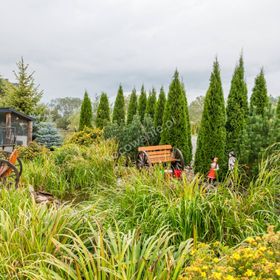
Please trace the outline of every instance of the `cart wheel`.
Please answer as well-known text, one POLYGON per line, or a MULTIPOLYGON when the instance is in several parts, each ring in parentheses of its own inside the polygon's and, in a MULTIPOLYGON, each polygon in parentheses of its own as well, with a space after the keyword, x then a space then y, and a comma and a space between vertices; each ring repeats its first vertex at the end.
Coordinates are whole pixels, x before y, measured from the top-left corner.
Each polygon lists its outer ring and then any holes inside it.
POLYGON ((182 153, 179 149, 175 148, 173 150, 173 157, 177 160, 171 164, 172 169, 184 170, 184 165, 185 167, 184 160, 182 153))
POLYGON ((137 160, 136 164, 138 169, 145 168, 151 167, 149 166, 152 164, 150 164, 147 153, 142 151, 143 152, 138 153, 137 160))
POLYGON ((14 186, 17 190, 18 186, 20 177, 20 174, 18 170, 15 165, 11 164, 9 161, 5 160, 1 159, 3 160, 0 160, 0 169, 2 169, 2 173, 0 176, 0 184, 4 186, 5 187, 10 188, 14 186))
POLYGON ((17 158, 17 161, 15 165, 18 170, 19 176, 20 177, 21 177, 23 169, 23 165, 21 159, 17 158))

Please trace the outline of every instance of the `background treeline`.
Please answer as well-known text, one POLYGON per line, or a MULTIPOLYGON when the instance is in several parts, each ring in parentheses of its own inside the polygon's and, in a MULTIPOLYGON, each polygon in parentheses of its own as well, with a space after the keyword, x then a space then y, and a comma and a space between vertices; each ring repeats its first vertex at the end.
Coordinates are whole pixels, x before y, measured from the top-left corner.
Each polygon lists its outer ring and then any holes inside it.
POLYGON ((194 165, 197 172, 206 173, 212 156, 217 156, 222 167, 226 170, 227 156, 230 151, 234 151, 240 163, 245 165, 251 173, 257 170, 258 163, 265 149, 280 140, 279 116, 280 112, 280 101, 274 98, 269 98, 263 69, 258 73, 249 101, 245 75, 243 57, 241 56, 236 66, 232 77, 230 90, 227 101, 225 102, 220 73, 219 62, 215 59, 210 77, 209 87, 204 97, 200 96, 188 106, 186 90, 177 69, 172 78, 167 94, 164 91, 163 87, 157 92, 155 88, 147 91, 143 84, 139 92, 134 88, 129 96, 125 96, 120 84, 114 104, 110 104, 107 94, 103 92, 92 101, 86 91, 83 99, 67 97, 54 99, 48 105, 40 102, 43 93, 35 83, 33 73, 29 73, 28 66, 22 58, 17 64, 19 70, 15 72, 17 83, 13 85, 4 79, 0 79, 0 105, 13 108, 27 114, 37 117, 34 136, 48 146, 55 146, 62 142, 56 131, 56 127, 64 131, 82 131, 85 127, 103 130, 105 138, 116 138, 119 144, 119 152, 134 160, 138 146, 145 145, 170 144, 181 149, 186 163, 190 163, 194 157, 194 165), (192 152, 191 134, 198 134, 195 154, 192 152), (44 136, 39 138, 41 132, 44 136))

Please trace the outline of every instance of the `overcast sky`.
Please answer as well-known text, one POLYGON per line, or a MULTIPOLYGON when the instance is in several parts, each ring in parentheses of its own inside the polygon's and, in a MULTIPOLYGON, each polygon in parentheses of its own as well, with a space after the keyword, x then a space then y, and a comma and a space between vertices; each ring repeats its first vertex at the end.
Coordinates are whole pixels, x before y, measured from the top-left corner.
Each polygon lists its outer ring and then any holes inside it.
POLYGON ((0 28, 0 52, 1 56, 0 75, 14 82, 13 72, 16 68, 16 63, 22 55, 31 68, 36 72, 34 77, 44 91, 44 101, 64 96, 81 97, 86 88, 92 97, 104 90, 113 98, 121 82, 125 92, 129 92, 135 86, 138 91, 143 82, 148 90, 154 86, 157 90, 162 85, 167 89, 175 69, 178 69, 185 83, 189 101, 200 95, 204 95, 207 89, 213 61, 217 54, 220 63, 224 92, 227 96, 233 70, 242 49, 244 54, 246 78, 250 95, 255 77, 262 66, 264 67, 269 93, 274 96, 280 96, 280 0, 126 0, 0 0, 1 5, 0 28))

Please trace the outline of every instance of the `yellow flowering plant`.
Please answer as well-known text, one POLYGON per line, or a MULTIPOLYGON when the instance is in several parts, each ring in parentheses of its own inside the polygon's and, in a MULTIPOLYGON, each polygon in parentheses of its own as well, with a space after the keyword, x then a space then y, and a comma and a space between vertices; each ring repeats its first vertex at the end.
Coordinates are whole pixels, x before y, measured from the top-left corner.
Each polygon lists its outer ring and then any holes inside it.
POLYGON ((237 247, 229 249, 216 242, 211 245, 199 244, 196 249, 193 250, 190 259, 189 266, 186 267, 183 274, 178 278, 181 280, 193 279, 226 280, 241 279, 245 280, 250 279, 280 279, 280 232, 275 232, 273 227, 270 226, 267 233, 263 236, 251 237, 248 238, 237 247))

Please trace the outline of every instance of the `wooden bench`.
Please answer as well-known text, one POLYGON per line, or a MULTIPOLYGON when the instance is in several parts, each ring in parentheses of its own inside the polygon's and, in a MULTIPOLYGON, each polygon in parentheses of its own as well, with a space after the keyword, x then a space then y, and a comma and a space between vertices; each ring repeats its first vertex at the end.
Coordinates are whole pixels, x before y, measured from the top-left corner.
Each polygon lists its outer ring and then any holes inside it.
POLYGON ((180 150, 176 148, 174 148, 170 145, 159 145, 155 146, 138 147, 137 166, 138 168, 149 167, 153 165, 153 164, 162 163, 171 163, 171 166, 175 169, 179 169, 183 170, 184 168, 184 161, 183 156, 180 150))

